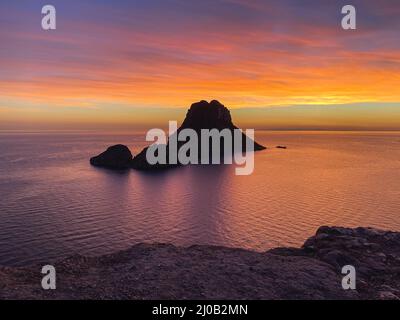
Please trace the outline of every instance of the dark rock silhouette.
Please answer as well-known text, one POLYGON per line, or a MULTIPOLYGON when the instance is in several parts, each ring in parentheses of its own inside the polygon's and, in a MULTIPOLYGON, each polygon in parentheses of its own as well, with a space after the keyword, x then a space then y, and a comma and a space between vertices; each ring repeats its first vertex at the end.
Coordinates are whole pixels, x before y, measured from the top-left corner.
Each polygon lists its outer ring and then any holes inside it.
MULTIPOLYGON (((230 112, 227 108, 218 101, 214 100, 209 103, 203 99, 202 101, 192 104, 186 115, 186 116, 182 124, 178 129, 176 135, 185 129, 193 129, 201 138, 201 129, 216 129, 220 131, 226 129, 232 131, 238 128, 233 124, 230 112)), ((181 164, 160 164, 152 165, 147 162, 146 154, 147 148, 145 148, 132 160, 132 168, 140 170, 160 170, 178 166, 181 164)), ((246 143, 249 138, 242 132, 242 145, 241 149, 244 153, 246 150, 246 143)), ((252 140, 254 144, 254 151, 258 151, 266 149, 265 147, 252 140)), ((178 149, 186 143, 188 141, 180 141, 178 144, 178 149)), ((199 148, 198 153, 200 159, 201 149, 201 139, 199 139, 199 148)), ((224 155, 223 146, 221 142, 221 151, 220 149, 221 159, 224 155)), ((169 144, 166 147, 167 155, 169 151, 169 144)), ((235 147, 234 142, 233 144, 233 150, 235 147)), ((172 135, 169 140, 173 137, 172 135)))
MULTIPOLYGON (((185 129, 194 129, 200 138, 201 133, 201 129, 216 129, 220 131, 226 129, 232 131, 238 128, 233 124, 230 112, 227 108, 218 101, 214 100, 209 103, 203 100, 202 101, 192 104, 186 115, 184 121, 177 131, 176 135, 185 129)), ((152 165, 147 162, 146 154, 147 148, 145 148, 132 160, 132 168, 140 170, 161 170, 178 166, 181 164, 160 164, 152 165)), ((242 133, 242 146, 241 151, 246 152, 246 140, 249 139, 246 135, 242 133)), ((253 141, 254 145, 254 151, 266 149, 265 147, 253 141)), ((178 143, 178 149, 186 143, 186 141, 182 141, 178 143)), ((200 145, 201 147, 201 139, 199 139, 199 147, 198 154, 201 154, 200 145)), ((223 145, 221 142, 221 157, 223 157, 223 145)), ((169 151, 169 144, 166 147, 167 155, 169 151)), ((235 148, 234 143, 232 148, 235 148)), ((172 135, 169 140, 173 137, 172 135)))
POLYGON ((221 130, 226 128, 231 129, 237 129, 237 127, 233 125, 231 116, 229 110, 223 105, 219 101, 214 100, 209 103, 203 100, 202 101, 192 104, 186 115, 185 119, 180 128, 180 130, 187 128, 190 128, 198 131, 202 129, 211 129, 215 128, 221 130))
MULTIPOLYGON (((219 131, 226 129, 232 131, 238 128, 233 124, 230 112, 227 108, 218 101, 214 100, 209 103, 203 100, 202 101, 192 104, 186 115, 184 121, 175 134, 179 134, 180 131, 184 129, 194 129, 200 138, 201 129, 218 129, 219 131)), ((146 157, 148 147, 144 149, 129 162, 131 168, 139 170, 161 170, 179 166, 181 164, 149 164, 146 157)), ((249 138, 242 132, 242 144, 241 148, 242 152, 246 152, 246 143, 249 138)), ((102 165, 112 168, 115 167, 106 163, 113 163, 111 153, 109 158, 108 156, 106 161, 101 161, 102 165)), ((258 151, 266 149, 265 147, 252 140, 254 144, 254 151, 258 151)), ((178 143, 178 149, 186 143, 186 141, 182 141, 178 143)), ((221 143, 221 157, 223 157, 223 143, 221 143)), ((167 155, 169 151, 169 144, 166 145, 167 155)), ((199 140, 199 155, 201 154, 200 150, 201 140, 199 140)), ((97 161, 93 163, 91 160, 92 165, 99 165, 97 161)), ((127 164, 124 160, 123 164, 127 164)), ((234 143, 232 148, 235 148, 234 143)), ((172 135, 169 139, 171 140, 172 135)))
MULTIPOLYGON (((148 147, 145 147, 139 154, 135 156, 131 163, 131 168, 138 170, 146 171, 151 170, 153 171, 162 170, 168 169, 180 166, 180 164, 168 164, 170 163, 164 164, 155 164, 153 165, 148 163, 147 159, 146 154, 148 147)), ((168 145, 167 147, 167 155, 168 153, 168 145)))
POLYGON ((90 163, 95 166, 112 168, 115 169, 126 169, 131 167, 132 155, 128 147, 121 145, 115 145, 110 147, 104 152, 97 156, 90 159, 90 163))
MULTIPOLYGON (((239 128, 233 124, 230 112, 227 108, 218 101, 214 100, 209 103, 204 100, 193 104, 188 111, 182 126, 178 129, 178 133, 179 132, 184 129, 189 128, 195 130, 200 136, 201 129, 217 129, 220 131, 224 129, 228 129, 232 131, 239 128)), ((253 140, 254 146, 254 151, 258 151, 267 149, 253 140)), ((242 137, 242 151, 245 152, 246 150, 246 139, 250 139, 243 134, 242 137)))

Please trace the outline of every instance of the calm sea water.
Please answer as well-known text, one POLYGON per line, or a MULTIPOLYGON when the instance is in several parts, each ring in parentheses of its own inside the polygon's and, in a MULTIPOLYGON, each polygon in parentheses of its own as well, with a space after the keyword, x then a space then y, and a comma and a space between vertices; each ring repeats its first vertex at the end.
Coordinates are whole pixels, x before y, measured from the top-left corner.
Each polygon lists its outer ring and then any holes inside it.
POLYGON ((88 159, 113 144, 124 143, 136 152, 146 145, 143 134, 107 135, 74 133, 0 134, 0 265, 21 265, 58 259, 72 254, 99 255, 127 248, 138 242, 165 242, 185 246, 196 244, 208 244, 247 248, 260 251, 277 246, 300 246, 320 225, 371 226, 400 231, 400 133, 360 132, 258 132, 257 140, 267 146, 287 145, 288 149, 272 149, 257 153, 255 159, 255 172, 250 176, 235 176, 234 166, 190 166, 156 174, 144 173, 133 171, 117 172, 91 167, 88 159))

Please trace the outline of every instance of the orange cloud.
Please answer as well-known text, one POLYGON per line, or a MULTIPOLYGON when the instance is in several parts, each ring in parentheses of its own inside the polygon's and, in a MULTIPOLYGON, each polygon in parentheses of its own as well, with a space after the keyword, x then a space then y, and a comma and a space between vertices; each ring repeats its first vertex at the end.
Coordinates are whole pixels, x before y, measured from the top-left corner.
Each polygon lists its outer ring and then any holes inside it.
MULTIPOLYGON (((223 8, 216 12, 226 15, 225 19, 210 15, 197 20, 175 10, 164 13, 134 12, 132 20, 123 20, 132 17, 120 12, 114 12, 121 20, 99 22, 97 18, 63 23, 55 33, 46 33, 21 27, 15 30, 2 28, 0 34, 8 49, 0 54, 0 107, 7 108, 8 117, 18 120, 18 109, 9 109, 10 102, 25 109, 25 114, 34 118, 37 113, 50 122, 55 115, 52 109, 67 110, 69 119, 79 122, 80 116, 86 120, 83 110, 102 110, 97 113, 90 113, 93 122, 108 119, 112 122, 126 120, 114 113, 115 106, 125 109, 136 107, 186 107, 194 101, 205 99, 219 99, 231 108, 266 107, 297 105, 332 105, 362 102, 400 102, 400 50, 392 44, 393 34, 388 30, 380 28, 374 30, 369 26, 352 33, 344 33, 335 25, 316 17, 314 22, 302 13, 298 17, 291 11, 272 3, 265 5, 259 1, 226 0, 220 3, 240 6, 240 10, 232 12, 223 8), (379 40, 380 48, 368 47, 375 41, 379 40), (257 12, 271 15, 265 18, 257 12), (166 19, 176 15, 175 21, 166 19), (272 16, 279 13, 280 19, 272 16), (35 105, 28 109, 25 105, 35 105)), ((146 119, 136 114, 136 118, 146 119)))

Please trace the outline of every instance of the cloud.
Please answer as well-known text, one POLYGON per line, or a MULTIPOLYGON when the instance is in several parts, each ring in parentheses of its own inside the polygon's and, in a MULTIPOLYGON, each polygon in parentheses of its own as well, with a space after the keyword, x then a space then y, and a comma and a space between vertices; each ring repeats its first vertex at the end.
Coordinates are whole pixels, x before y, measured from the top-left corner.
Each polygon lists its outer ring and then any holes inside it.
POLYGON ((340 27, 340 1, 330 2, 312 0, 300 1, 291 0, 275 1, 214 0, 196 1, 166 0, 97 2, 83 1, 54 1, 58 14, 58 29, 54 32, 43 32, 40 28, 40 1, 7 2, 0 3, 0 38, 3 44, 0 51, 0 103, 6 99, 21 99, 29 103, 44 104, 62 108, 71 102, 82 107, 108 101, 123 105, 155 105, 166 108, 185 106, 196 100, 218 98, 231 107, 256 107, 301 104, 331 104, 370 101, 386 102, 398 101, 400 51, 398 37, 400 3, 393 1, 354 1, 358 14, 359 29, 353 32, 343 31, 340 27))

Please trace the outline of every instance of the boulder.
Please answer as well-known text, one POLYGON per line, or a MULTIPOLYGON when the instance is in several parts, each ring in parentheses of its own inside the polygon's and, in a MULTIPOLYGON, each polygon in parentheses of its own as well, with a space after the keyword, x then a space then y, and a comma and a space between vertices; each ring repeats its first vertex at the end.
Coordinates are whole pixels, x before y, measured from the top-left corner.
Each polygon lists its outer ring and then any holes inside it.
POLYGON ((363 282, 365 285, 357 290, 361 293, 377 299, 394 299, 400 289, 400 233, 369 228, 360 227, 355 229, 340 227, 330 227, 324 226, 319 228, 315 236, 308 239, 303 246, 303 250, 312 257, 329 264, 339 274, 344 265, 352 265, 356 268, 357 274, 357 283, 363 282), (378 290, 379 285, 384 289, 378 290), (392 289, 388 290, 389 285, 392 289))
POLYGON ((90 163, 94 166, 105 167, 115 169, 126 169, 131 167, 132 158, 132 154, 128 147, 121 145, 115 145, 110 147, 104 152, 90 159, 90 163))

